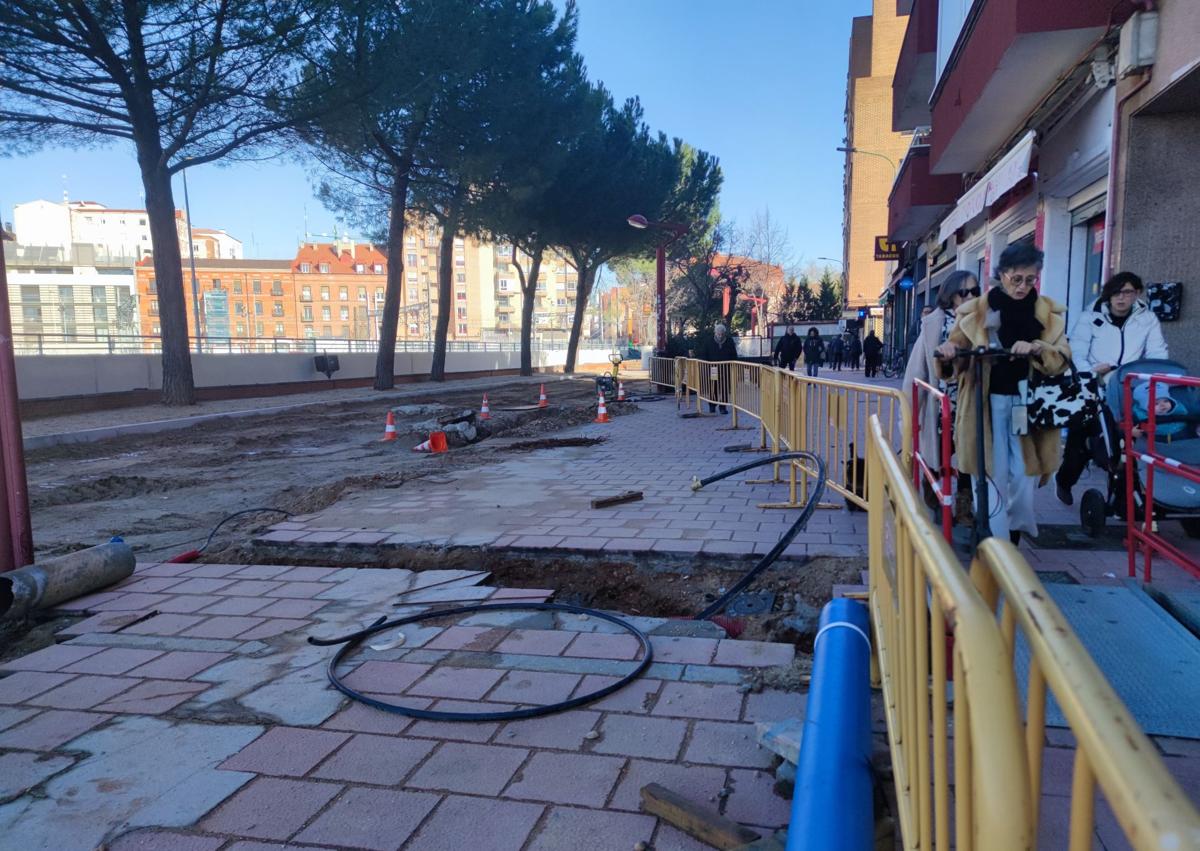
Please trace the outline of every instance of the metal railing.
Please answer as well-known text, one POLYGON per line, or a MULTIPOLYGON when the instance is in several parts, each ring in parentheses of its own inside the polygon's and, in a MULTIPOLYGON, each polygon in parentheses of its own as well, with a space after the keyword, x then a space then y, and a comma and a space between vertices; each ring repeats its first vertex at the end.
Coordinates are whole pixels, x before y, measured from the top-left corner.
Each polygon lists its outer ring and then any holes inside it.
MULTIPOLYGON (((904 465, 908 466, 909 442, 907 438, 909 418, 908 402, 898 389, 873 385, 864 385, 804 376, 780 368, 744 362, 710 362, 679 357, 676 361, 676 387, 681 400, 694 396, 698 413, 706 402, 730 407, 733 427, 738 428, 739 413, 756 418, 760 426, 759 446, 773 451, 806 450, 822 456, 826 462, 826 487, 857 508, 866 508, 866 466, 864 458, 867 418, 877 414, 886 425, 890 441, 902 453, 904 465)), ((805 461, 786 462, 786 472, 774 465, 774 476, 766 482, 789 484, 789 500, 784 503, 763 504, 771 508, 795 508, 803 505, 817 470, 805 461)))
POLYGON ((876 637, 878 671, 883 693, 904 848, 1006 851, 1037 846, 1047 693, 1056 698, 1077 743, 1071 797, 1070 850, 1093 848, 1095 788, 1100 786, 1130 844, 1137 849, 1200 848, 1200 817, 1018 551, 1010 543, 992 538, 981 543, 969 576, 927 515, 878 418, 871 417, 867 455, 869 491, 869 605, 876 637), (1030 654, 1028 682, 1022 693, 1015 667, 1018 627, 1030 654), (948 694, 947 655, 953 672, 953 695, 948 694))
POLYGON ((914 487, 920 494, 923 480, 937 495, 940 505, 942 532, 947 541, 952 541, 954 500, 951 494, 951 481, 957 475, 950 465, 953 453, 952 436, 951 407, 948 394, 921 379, 913 379, 911 408, 912 414, 912 471, 914 487), (920 451, 923 407, 921 393, 927 393, 938 404, 939 428, 939 459, 925 459, 920 451))
POLYGON ((682 373, 676 368, 676 359, 656 356, 650 359, 650 379, 651 383, 660 387, 673 389, 678 396, 681 389, 678 380, 682 373))

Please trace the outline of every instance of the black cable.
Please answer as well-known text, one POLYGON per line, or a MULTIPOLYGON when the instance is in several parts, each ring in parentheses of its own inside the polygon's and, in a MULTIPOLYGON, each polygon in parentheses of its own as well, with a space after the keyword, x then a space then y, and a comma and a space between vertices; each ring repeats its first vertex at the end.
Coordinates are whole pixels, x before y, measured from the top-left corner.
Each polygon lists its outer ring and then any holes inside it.
POLYGON ((432 611, 389 620, 384 616, 362 630, 335 638, 308 637, 308 643, 317 646, 343 645, 329 662, 327 673, 330 683, 341 692, 358 701, 381 710, 423 720, 468 722, 520 720, 548 715, 585 705, 615 692, 642 676, 653 660, 653 649, 648 636, 631 624, 608 613, 588 608, 555 603, 485 603, 432 611), (593 617, 618 625, 638 639, 643 651, 643 658, 632 671, 613 683, 590 693, 561 702, 521 709, 491 712, 467 713, 416 709, 373 698, 345 684, 336 671, 339 664, 367 638, 391 628, 447 616, 481 612, 514 610, 535 611, 556 611, 593 617))
MULTIPOLYGON (((735 596, 748 586, 759 574, 776 561, 798 533, 806 526, 817 506, 824 491, 826 470, 824 460, 814 453, 806 451, 794 451, 767 456, 729 469, 704 479, 695 479, 691 487, 695 491, 708 484, 766 464, 797 459, 807 460, 815 464, 817 482, 798 518, 769 552, 734 585, 695 617, 699 620, 708 620, 721 612, 735 596)), ((811 556, 806 556, 800 563, 805 564, 811 561, 811 556)))
POLYGON ((215 525, 202 546, 197 551, 203 553, 211 543, 219 529, 230 521, 236 518, 247 514, 258 513, 273 513, 291 516, 290 512, 281 509, 270 507, 257 507, 241 510, 233 513, 226 516, 215 525))

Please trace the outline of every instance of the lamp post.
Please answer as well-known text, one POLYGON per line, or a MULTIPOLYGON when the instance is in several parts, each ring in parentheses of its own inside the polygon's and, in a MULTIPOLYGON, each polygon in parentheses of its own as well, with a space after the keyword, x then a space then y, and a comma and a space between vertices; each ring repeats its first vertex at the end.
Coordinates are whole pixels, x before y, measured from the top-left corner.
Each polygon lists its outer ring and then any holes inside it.
POLYGON ((897 174, 897 167, 895 162, 889 157, 881 153, 850 146, 840 146, 835 149, 840 152, 851 154, 860 154, 872 156, 882 159, 889 164, 893 172, 893 184, 897 174))
POLYGON ((656 296, 658 305, 656 350, 659 355, 665 355, 667 347, 666 290, 666 247, 689 231, 689 226, 684 224, 668 222, 651 221, 641 214, 635 214, 628 217, 627 224, 637 229, 654 229, 666 231, 670 235, 656 246, 656 296))
MULTIPOLYGON (((33 544, 20 416, 14 345, 8 296, 0 300, 0 573, 33 563, 33 544)), ((0 292, 7 293, 8 288, 3 248, 3 241, 15 239, 0 227, 0 292)))
POLYGON ((189 198, 186 174, 186 166, 182 171, 182 176, 185 199, 185 214, 187 225, 188 244, 191 274, 192 297, 195 321, 196 353, 202 353, 202 339, 201 320, 197 274, 195 261, 189 198))

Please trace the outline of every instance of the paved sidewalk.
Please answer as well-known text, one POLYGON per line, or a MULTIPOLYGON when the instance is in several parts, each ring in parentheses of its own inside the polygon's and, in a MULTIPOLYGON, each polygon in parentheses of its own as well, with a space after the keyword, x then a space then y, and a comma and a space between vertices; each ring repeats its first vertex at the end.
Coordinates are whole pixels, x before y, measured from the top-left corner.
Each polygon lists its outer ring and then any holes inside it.
MULTIPOLYGON (((771 830, 787 822, 788 802, 772 793, 771 754, 755 744, 754 722, 798 715, 803 696, 769 691, 748 695, 737 687, 745 670, 791 663, 791 646, 720 639, 711 624, 631 618, 652 636, 656 659, 644 678, 593 705, 540 719, 503 724, 414 721, 349 701, 326 682, 325 667, 336 648, 309 646, 307 635, 340 635, 388 613, 415 611, 438 601, 544 599, 549 591, 479 587, 480 573, 269 566, 149 564, 122 585, 65 606, 91 615, 70 629, 70 640, 0 666, 0 802, 0 846, 27 851, 86 851, 105 841, 110 851, 209 851, 321 846, 384 849, 628 849, 643 841, 662 851, 691 851, 703 847, 640 812, 639 788, 657 781, 742 823, 771 830)), ((631 669, 638 647, 603 621, 572 615, 509 612, 403 630, 403 644, 391 632, 369 642, 344 668, 349 685, 420 708, 472 711, 554 702, 595 689, 631 669)))
MULTIPOLYGON (((448 469, 444 475, 408 484, 401 490, 356 493, 319 512, 275 525, 259 542, 315 546, 386 545, 477 546, 595 554, 648 552, 749 556, 767 552, 796 518, 799 510, 762 509, 759 503, 788 501, 786 485, 745 484, 748 479, 771 478, 771 467, 763 467, 691 492, 691 481, 758 458, 757 453, 724 453, 724 447, 758 442, 758 425, 732 432, 728 415, 681 419, 674 398, 639 403, 641 410, 603 425, 592 424, 547 436, 607 437, 604 444, 514 453, 511 460, 466 470, 448 469), (604 509, 591 509, 590 500, 631 490, 643 491, 644 500, 604 509)), ((846 510, 841 497, 830 492, 822 500, 834 507, 818 509, 784 555, 866 556, 866 514, 846 510)))

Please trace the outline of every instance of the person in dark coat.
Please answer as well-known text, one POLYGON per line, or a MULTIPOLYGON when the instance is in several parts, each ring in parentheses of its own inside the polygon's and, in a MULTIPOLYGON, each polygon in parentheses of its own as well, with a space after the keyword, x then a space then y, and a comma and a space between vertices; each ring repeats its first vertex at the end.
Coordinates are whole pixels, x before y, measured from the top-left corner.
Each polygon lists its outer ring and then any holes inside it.
MULTIPOLYGON (((726 325, 718 323, 714 328, 714 336, 706 340, 701 349, 700 359, 715 364, 738 359, 735 345, 727 333, 726 325)), ((708 395, 711 400, 708 404, 710 414, 719 410, 722 414, 727 413, 727 407, 724 403, 728 398, 728 385, 731 378, 728 369, 715 365, 710 368, 708 379, 710 390, 708 395)))
POLYGON ((865 377, 875 377, 880 366, 883 344, 872 328, 863 342, 862 346, 865 370, 865 377))
POLYGON ((802 342, 793 328, 789 327, 787 331, 780 339, 776 346, 774 354, 776 362, 779 367, 786 366, 789 370, 793 370, 802 350, 802 342))
POLYGON ((817 377, 819 367, 823 361, 825 352, 825 347, 817 328, 811 326, 803 342, 803 351, 806 374, 811 377, 817 377))
POLYGON ((828 348, 830 360, 831 369, 835 371, 841 371, 845 350, 845 345, 841 335, 835 337, 830 343, 828 348))
POLYGON ((860 365, 860 358, 862 354, 862 343, 857 334, 851 334, 847 346, 847 354, 849 361, 849 368, 855 370, 859 369, 860 365))

